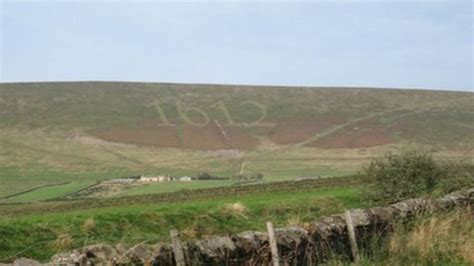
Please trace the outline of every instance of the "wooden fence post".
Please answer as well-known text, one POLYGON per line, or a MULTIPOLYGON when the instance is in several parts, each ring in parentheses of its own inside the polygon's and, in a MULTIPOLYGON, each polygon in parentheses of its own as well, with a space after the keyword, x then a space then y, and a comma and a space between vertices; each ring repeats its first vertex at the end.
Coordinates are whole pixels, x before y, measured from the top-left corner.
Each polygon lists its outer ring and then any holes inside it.
POLYGON ((272 262, 273 266, 279 266, 280 264, 279 256, 278 251, 277 242, 275 236, 274 228, 272 222, 267 222, 267 228, 269 239, 270 249, 271 247, 272 262))
POLYGON ((355 232, 352 221, 351 215, 351 211, 349 210, 348 209, 345 213, 345 219, 348 232, 351 249, 352 255, 354 262, 357 262, 358 260, 358 249, 357 245, 355 232))
POLYGON ((179 231, 174 229, 170 231, 170 235, 172 242, 172 244, 173 252, 176 263, 177 266, 186 266, 184 254, 180 238, 179 237, 179 231))

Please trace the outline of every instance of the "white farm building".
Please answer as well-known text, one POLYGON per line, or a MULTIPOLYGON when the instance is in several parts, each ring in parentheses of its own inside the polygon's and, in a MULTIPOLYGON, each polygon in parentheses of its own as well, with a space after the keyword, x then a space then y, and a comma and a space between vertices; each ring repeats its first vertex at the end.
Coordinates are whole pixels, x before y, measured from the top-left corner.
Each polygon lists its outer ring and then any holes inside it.
POLYGON ((140 182, 165 182, 170 181, 173 179, 169 176, 142 176, 137 180, 140 182))

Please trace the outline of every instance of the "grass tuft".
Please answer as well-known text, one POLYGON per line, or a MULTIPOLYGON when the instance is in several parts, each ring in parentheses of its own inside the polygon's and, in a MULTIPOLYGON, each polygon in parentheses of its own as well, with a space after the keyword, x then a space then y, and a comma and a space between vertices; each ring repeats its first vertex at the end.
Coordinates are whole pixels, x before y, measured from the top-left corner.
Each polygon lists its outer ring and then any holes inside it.
POLYGON ((236 203, 228 203, 223 206, 222 211, 223 214, 229 216, 234 216, 247 219, 248 218, 247 213, 248 213, 248 209, 243 203, 239 202, 234 202, 236 203))

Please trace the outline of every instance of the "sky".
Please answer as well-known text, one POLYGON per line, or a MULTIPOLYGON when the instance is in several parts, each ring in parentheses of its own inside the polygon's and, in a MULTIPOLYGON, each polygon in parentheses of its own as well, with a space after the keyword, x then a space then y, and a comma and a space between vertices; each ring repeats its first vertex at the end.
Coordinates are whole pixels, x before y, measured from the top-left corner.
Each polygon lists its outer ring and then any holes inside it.
POLYGON ((1 28, 0 82, 35 81, 65 81, 88 80, 275 85, 316 86, 355 86, 439 89, 473 91, 473 8, 471 0, 423 1, 290 1, 286 2, 260 1, 203 1, 181 2, 139 1, 23 1, 1 0, 1 28))

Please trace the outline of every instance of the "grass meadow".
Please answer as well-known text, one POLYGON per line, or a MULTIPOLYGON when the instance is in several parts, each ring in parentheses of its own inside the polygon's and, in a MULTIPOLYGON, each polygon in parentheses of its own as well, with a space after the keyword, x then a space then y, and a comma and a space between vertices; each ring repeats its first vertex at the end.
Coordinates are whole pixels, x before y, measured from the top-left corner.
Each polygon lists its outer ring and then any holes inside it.
POLYGON ((352 186, 303 190, 296 193, 292 191, 253 193, 248 195, 223 197, 215 199, 198 199, 176 203, 135 204, 124 206, 78 210, 57 213, 31 214, 0 217, 0 261, 7 261, 14 257, 29 257, 45 261, 49 259, 53 254, 92 243, 120 243, 133 244, 144 242, 154 243, 160 241, 169 242, 169 229, 178 228, 185 238, 201 237, 206 235, 234 233, 247 230, 264 230, 266 221, 273 221, 277 227, 308 222, 318 217, 342 211, 348 208, 364 207, 360 197, 361 188, 352 186))

